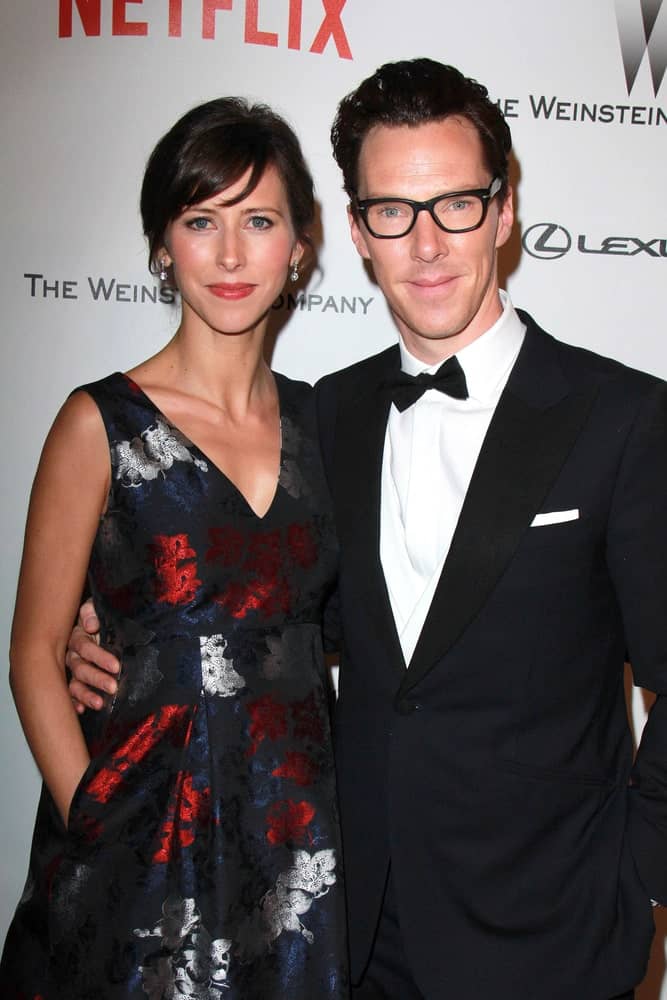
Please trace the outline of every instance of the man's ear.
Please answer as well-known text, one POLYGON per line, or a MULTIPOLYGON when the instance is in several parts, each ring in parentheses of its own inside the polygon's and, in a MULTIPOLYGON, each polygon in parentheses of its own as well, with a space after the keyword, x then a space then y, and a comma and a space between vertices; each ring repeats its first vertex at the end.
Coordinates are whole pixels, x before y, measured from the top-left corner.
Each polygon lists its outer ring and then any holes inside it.
POLYGON ((514 222, 513 193, 513 188, 509 186, 499 212, 497 229, 495 245, 497 249, 503 246, 508 240, 511 234, 514 222))
POLYGON ((347 212, 351 235, 352 240, 360 256, 365 259, 370 259, 370 255, 365 234, 362 230, 358 217, 354 212, 351 206, 348 204, 347 212))

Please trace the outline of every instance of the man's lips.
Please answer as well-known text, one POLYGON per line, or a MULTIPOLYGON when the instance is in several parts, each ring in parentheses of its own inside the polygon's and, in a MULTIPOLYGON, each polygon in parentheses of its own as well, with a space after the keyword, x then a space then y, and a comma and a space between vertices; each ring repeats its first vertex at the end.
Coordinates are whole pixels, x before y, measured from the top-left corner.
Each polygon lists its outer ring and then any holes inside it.
POLYGON ((444 275, 439 277, 419 278, 412 278, 408 283, 420 289, 426 290, 443 288, 455 280, 457 276, 455 275, 444 275))
POLYGON ((252 293, 256 286, 254 284, 242 283, 220 283, 207 286, 210 292, 217 297, 229 300, 237 300, 245 298, 252 293))

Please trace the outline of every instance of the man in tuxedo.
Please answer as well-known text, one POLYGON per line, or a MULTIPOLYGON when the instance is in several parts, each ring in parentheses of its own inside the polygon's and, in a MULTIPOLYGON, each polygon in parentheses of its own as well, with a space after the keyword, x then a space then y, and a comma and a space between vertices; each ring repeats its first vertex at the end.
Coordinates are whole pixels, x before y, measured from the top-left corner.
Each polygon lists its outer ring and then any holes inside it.
POLYGON ((342 553, 340 591, 343 637, 336 733, 353 977, 360 998, 494 1000, 603 1000, 625 994, 643 978, 653 926, 650 898, 667 900, 667 724, 664 701, 654 706, 633 767, 622 672, 627 649, 637 682, 661 694, 667 689, 667 636, 663 607, 667 589, 667 392, 663 382, 550 338, 497 287, 497 252, 510 235, 514 215, 508 179, 509 127, 484 88, 452 68, 424 59, 383 66, 340 103, 333 129, 334 154, 344 174, 353 243, 372 268, 399 330, 399 345, 321 381, 317 389, 323 449, 334 500, 342 553))
POLYGON ((661 695, 667 688, 667 633, 663 619, 667 579, 667 390, 662 381, 553 339, 498 289, 497 254, 513 228, 512 194, 508 181, 509 128, 485 88, 448 66, 421 59, 382 66, 340 104, 333 129, 334 154, 343 171, 353 243, 371 266, 398 328, 399 345, 321 381, 316 389, 323 453, 333 495, 341 546, 340 601, 342 644, 336 739, 355 1000, 605 1000, 629 996, 644 974, 653 928, 651 900, 667 901, 667 702, 657 697, 634 762, 624 698, 623 667, 628 656, 637 682, 661 695))

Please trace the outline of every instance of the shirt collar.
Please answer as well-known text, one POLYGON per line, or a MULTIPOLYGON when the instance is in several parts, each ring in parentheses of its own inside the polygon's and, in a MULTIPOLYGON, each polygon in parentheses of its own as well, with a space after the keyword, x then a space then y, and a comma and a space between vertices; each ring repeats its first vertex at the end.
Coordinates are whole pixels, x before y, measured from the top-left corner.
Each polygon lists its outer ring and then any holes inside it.
MULTIPOLYGON (((526 329, 515 310, 507 293, 499 290, 503 311, 497 321, 484 333, 458 352, 456 356, 465 373, 469 396, 482 402, 492 399, 504 385, 521 347, 526 329)), ((399 345, 401 357, 401 369, 408 374, 415 375, 425 371, 433 373, 440 367, 440 363, 427 367, 409 352, 399 336, 399 345)))

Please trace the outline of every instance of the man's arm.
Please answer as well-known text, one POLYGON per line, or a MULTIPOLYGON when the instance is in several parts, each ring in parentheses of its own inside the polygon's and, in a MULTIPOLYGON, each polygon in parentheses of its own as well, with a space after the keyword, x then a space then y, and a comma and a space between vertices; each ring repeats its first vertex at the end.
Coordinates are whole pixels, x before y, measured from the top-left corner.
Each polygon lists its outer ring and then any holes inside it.
POLYGON ((644 729, 632 774, 629 802, 628 834, 634 859, 649 896, 662 903, 667 901, 667 710, 667 385, 657 382, 651 389, 630 433, 620 467, 609 518, 608 541, 608 563, 622 614, 627 646, 635 683, 656 693, 657 697, 644 729))
POLYGON ((120 666, 116 657, 99 645, 99 621, 91 598, 81 606, 77 623, 69 637, 66 656, 66 664, 72 675, 69 684, 69 689, 76 711, 80 714, 84 712, 86 707, 98 710, 103 707, 104 701, 100 691, 113 695, 117 692, 117 682, 114 675, 119 673, 120 666))

